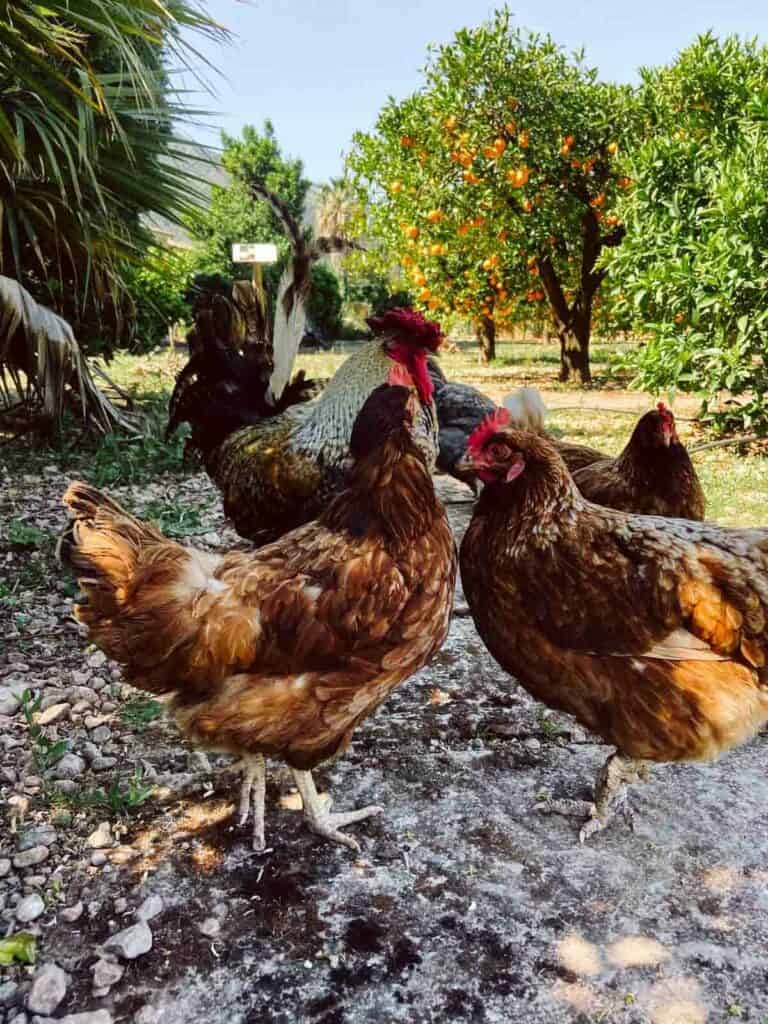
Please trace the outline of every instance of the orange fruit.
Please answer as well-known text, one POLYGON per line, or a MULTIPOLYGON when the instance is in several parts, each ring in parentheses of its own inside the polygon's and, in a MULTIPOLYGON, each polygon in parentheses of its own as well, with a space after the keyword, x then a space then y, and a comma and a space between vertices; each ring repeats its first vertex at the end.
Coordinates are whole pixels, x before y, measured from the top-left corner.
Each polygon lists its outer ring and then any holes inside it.
POLYGON ((403 184, 399 181, 393 181, 390 186, 390 191, 395 194, 401 192, 403 189, 403 184))
POLYGON ((422 288, 418 294, 419 299, 423 301, 428 301, 431 297, 431 293, 429 289, 425 287, 426 288, 422 288))
POLYGON ((427 215, 427 220, 431 223, 437 223, 444 218, 444 214, 438 209, 434 209, 429 211, 427 215))
POLYGON ((618 152, 618 143, 615 141, 613 141, 608 144, 606 148, 608 153, 613 156, 618 152))
POLYGON ((516 130, 517 130, 517 126, 515 121, 507 121, 504 126, 505 130, 511 135, 515 134, 516 130))
POLYGON ((525 199, 522 204, 522 209, 523 207, 524 212, 529 213, 533 210, 533 203, 531 199, 525 199))
POLYGON ((457 125, 457 118, 452 115, 445 119, 444 124, 445 129, 449 131, 454 131, 457 125))
POLYGON ((518 141, 519 145, 523 148, 527 148, 530 143, 529 131, 524 130, 519 133, 518 137, 518 141))
POLYGON ((575 142, 575 136, 572 134, 568 134, 564 140, 564 144, 571 148, 575 142))
POLYGON ((414 142, 411 136, 407 135, 402 135, 400 138, 400 143, 403 148, 409 148, 413 146, 414 142))
POLYGON ((407 238, 413 240, 417 239, 419 234, 419 228, 413 225, 405 227, 404 232, 407 238))

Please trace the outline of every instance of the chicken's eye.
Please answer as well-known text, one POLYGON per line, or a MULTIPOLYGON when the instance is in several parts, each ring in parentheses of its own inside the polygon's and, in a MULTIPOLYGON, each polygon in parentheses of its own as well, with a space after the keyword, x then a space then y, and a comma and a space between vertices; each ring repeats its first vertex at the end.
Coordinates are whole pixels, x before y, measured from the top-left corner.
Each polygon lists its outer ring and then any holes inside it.
POLYGON ((496 442, 490 445, 488 449, 490 455, 495 459, 501 460, 507 458, 510 453, 510 448, 506 443, 496 442))

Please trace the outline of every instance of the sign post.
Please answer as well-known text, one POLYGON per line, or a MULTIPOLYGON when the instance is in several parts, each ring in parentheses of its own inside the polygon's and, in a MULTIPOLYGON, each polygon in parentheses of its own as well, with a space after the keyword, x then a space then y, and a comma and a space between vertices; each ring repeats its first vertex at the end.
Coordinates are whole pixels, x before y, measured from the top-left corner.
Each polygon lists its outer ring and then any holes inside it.
POLYGON ((262 322, 265 322, 265 301, 262 268, 264 264, 276 263, 278 255, 276 245, 271 243, 237 243, 232 245, 232 262, 237 263, 250 263, 252 267, 252 285, 260 309, 262 322))

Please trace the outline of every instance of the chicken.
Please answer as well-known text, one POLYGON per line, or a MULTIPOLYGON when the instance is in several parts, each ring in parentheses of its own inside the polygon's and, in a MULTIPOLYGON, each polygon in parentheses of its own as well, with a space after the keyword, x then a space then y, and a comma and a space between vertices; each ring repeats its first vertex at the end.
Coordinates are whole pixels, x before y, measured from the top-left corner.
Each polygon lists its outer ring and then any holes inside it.
MULTIPOLYGON (((75 608, 78 619, 88 626, 89 639, 123 666, 127 680, 150 693, 171 695, 170 707, 182 731, 198 746, 242 756, 244 779, 240 801, 241 821, 254 812, 253 847, 264 849, 265 756, 280 758, 290 766, 302 797, 307 825, 322 837, 358 849, 358 843, 339 829, 381 811, 375 806, 333 815, 318 797, 310 770, 347 749, 354 729, 401 683, 424 665, 442 644, 448 630, 456 573, 456 551, 444 509, 435 496, 431 474, 412 432, 418 404, 411 387, 396 383, 375 388, 356 418, 349 443, 354 462, 346 488, 328 504, 319 519, 254 552, 214 555, 183 547, 123 511, 109 498, 84 483, 73 483, 63 498, 74 519, 60 544, 60 558, 72 567, 87 598, 75 608)), ((396 365, 393 380, 402 381, 406 374, 396 365)))
POLYGON ((573 473, 596 462, 608 460, 612 457, 599 450, 560 438, 557 438, 547 435, 565 463, 569 471, 573 473))
MULTIPOLYGON (((465 483, 477 494, 477 481, 475 473, 457 470, 457 465, 465 454, 468 440, 472 432, 496 407, 493 401, 477 389, 467 384, 447 380, 440 366, 435 359, 428 359, 428 370, 434 386, 434 398, 437 412, 439 431, 439 446, 437 465, 439 469, 465 483)), ((545 410, 539 392, 532 388, 522 388, 513 394, 505 397, 504 402, 521 428, 537 431, 543 429, 545 410)))
POLYGON ((318 398, 308 403, 294 404, 279 414, 262 419, 261 410, 243 388, 212 398, 210 386, 186 404, 184 417, 192 423, 192 440, 202 454, 206 470, 224 496, 224 508, 240 536, 265 544, 318 516, 332 498, 346 485, 350 462, 349 441, 355 417, 372 391, 386 381, 394 361, 409 369, 421 398, 414 428, 431 470, 437 452, 437 422, 433 399, 433 388, 426 366, 427 354, 436 350, 442 337, 439 325, 410 310, 395 309, 368 321, 375 336, 348 358, 318 398))
POLYGON ((705 514, 705 499, 701 485, 686 448, 678 439, 673 413, 661 401, 655 409, 644 414, 638 422, 626 446, 618 457, 601 459, 572 472, 574 480, 584 497, 595 503, 616 509, 646 514, 702 520, 705 514))
POLYGON ((625 784, 646 773, 649 762, 709 760, 752 738, 768 718, 768 529, 731 529, 688 520, 622 513, 589 503, 579 492, 553 445, 546 439, 512 429, 502 409, 472 434, 467 458, 485 484, 460 550, 463 587, 478 631, 495 659, 539 701, 569 714, 617 749, 599 773, 593 805, 570 801, 551 801, 542 809, 590 814, 581 834, 582 840, 606 825, 616 810, 625 807, 625 784))

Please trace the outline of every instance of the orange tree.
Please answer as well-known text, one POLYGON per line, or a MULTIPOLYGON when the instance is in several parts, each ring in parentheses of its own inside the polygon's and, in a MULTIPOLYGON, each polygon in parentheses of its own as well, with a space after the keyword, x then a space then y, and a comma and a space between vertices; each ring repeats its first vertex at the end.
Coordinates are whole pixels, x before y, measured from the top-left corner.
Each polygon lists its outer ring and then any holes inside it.
POLYGON ((356 134, 347 169, 366 203, 365 233, 383 242, 378 258, 399 260, 419 302, 435 314, 460 316, 475 323, 485 359, 493 358, 496 330, 541 318, 543 309, 549 310, 561 342, 561 379, 590 380, 589 345, 595 299, 605 272, 596 265, 604 246, 618 246, 625 232, 612 208, 618 192, 632 184, 620 171, 621 138, 631 127, 634 108, 630 89, 600 82, 578 55, 570 57, 551 40, 514 29, 506 8, 479 28, 459 31, 452 43, 430 51, 424 86, 401 102, 391 99, 381 111, 372 134, 356 134))

